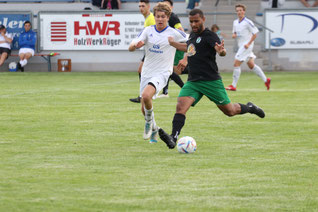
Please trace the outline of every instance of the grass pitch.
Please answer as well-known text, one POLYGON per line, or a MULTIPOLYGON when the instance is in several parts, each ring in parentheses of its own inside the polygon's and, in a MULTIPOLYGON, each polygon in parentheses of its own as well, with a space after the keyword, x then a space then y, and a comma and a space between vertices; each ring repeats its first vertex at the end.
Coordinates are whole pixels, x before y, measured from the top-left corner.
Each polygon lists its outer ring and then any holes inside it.
MULTIPOLYGON (((237 92, 228 92, 232 102, 246 103, 250 101, 263 108, 267 115, 263 120, 251 114, 229 118, 222 114, 215 105, 204 97, 196 107, 189 110, 182 136, 189 135, 196 139, 198 146, 197 153, 190 155, 179 154, 176 149, 170 151, 164 143, 150 144, 142 139, 144 121, 140 111, 140 105, 127 101, 139 94, 138 78, 136 73, 0 73, 0 211, 176 211, 318 211, 318 72, 309 73, 266 73, 272 80, 272 89, 266 92, 265 86, 257 76, 251 73, 242 73, 237 92)), ((171 81, 169 92, 170 98, 158 99, 154 102, 155 117, 158 125, 170 132, 179 88, 171 81)), ((224 73, 223 79, 225 86, 231 82, 231 73, 224 73)))

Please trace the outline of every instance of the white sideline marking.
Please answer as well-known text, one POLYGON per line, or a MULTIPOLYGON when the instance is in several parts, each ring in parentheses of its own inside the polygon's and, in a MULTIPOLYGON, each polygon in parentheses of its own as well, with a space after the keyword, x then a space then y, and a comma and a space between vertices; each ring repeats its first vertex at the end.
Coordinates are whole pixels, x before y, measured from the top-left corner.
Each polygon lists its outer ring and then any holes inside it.
MULTIPOLYGON (((303 92, 318 91, 318 88, 301 89, 277 89, 273 88, 272 90, 272 88, 268 91, 265 89, 267 88, 263 89, 240 89, 238 88, 236 92, 243 91, 258 92, 303 92)), ((227 91, 230 92, 232 91, 227 91)), ((234 91, 233 93, 235 93, 234 91)))
MULTIPOLYGON (((78 90, 76 89, 64 89, 58 88, 58 89, 51 90, 53 89, 48 90, 44 90, 31 92, 27 92, 11 94, 0 95, 0 98, 5 98, 17 96, 29 94, 33 94, 48 93, 61 91, 78 90)), ((120 84, 135 81, 137 80, 133 79, 132 80, 120 81, 114 81, 107 83, 102 83, 90 84, 87 86, 83 87, 84 89, 86 88, 95 87, 93 86, 109 85, 120 84)))

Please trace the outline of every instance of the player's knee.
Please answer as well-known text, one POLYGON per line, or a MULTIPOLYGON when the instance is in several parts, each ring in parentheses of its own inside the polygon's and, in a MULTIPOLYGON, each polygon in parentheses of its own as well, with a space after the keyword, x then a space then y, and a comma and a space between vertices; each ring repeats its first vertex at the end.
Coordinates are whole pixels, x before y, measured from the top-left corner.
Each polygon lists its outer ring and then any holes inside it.
POLYGON ((185 115, 187 111, 183 106, 183 105, 178 103, 176 107, 176 113, 179 113, 185 115))
POLYGON ((151 95, 147 93, 143 93, 142 96, 143 101, 146 102, 150 101, 152 98, 152 96, 151 95))

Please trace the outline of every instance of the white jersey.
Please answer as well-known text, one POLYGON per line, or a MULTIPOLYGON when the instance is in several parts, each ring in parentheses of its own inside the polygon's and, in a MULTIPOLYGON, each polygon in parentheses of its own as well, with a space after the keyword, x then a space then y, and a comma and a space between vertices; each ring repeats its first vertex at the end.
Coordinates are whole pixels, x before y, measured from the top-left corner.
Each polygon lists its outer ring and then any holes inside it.
MULTIPOLYGON (((0 43, 0 47, 5 48, 11 49, 11 43, 6 42, 4 43, 0 43)), ((12 34, 11 34, 7 32, 6 31, 6 35, 5 33, 6 37, 13 39, 12 38, 12 34)), ((0 33, 0 41, 5 41, 5 39, 0 33)))
MULTIPOLYGON (((233 25, 233 33, 236 33, 237 37, 238 46, 241 47, 241 46, 246 44, 250 41, 253 34, 257 34, 259 31, 252 21, 249 19, 245 17, 244 17, 242 21, 240 23, 239 19, 234 20, 233 25)), ((251 45, 251 47, 253 47, 254 41, 251 45)))
POLYGON ((145 52, 145 58, 141 73, 142 77, 151 77, 158 74, 170 72, 171 75, 173 71, 173 65, 176 49, 170 45, 168 41, 168 37, 173 37, 175 42, 186 42, 186 34, 179 30, 172 28, 168 26, 162 31, 158 31, 154 25, 144 28, 144 29, 137 38, 132 41, 135 42, 144 41, 145 45, 144 44, 145 52))

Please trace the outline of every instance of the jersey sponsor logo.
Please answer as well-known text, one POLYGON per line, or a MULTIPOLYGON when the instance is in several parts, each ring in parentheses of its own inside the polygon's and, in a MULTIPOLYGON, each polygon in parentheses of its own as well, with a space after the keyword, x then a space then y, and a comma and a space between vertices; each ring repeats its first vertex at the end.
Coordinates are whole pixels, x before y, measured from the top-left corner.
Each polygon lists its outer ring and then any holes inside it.
POLYGON ((188 56, 190 57, 196 54, 196 50, 194 44, 191 43, 188 47, 187 52, 188 56))
POLYGON ((153 47, 153 49, 160 49, 160 45, 158 45, 154 44, 153 47))
POLYGON ((198 37, 196 41, 196 43, 200 43, 201 41, 201 37, 198 37))
POLYGON ((155 53, 163 54, 163 51, 150 48, 149 47, 149 51, 155 53))

